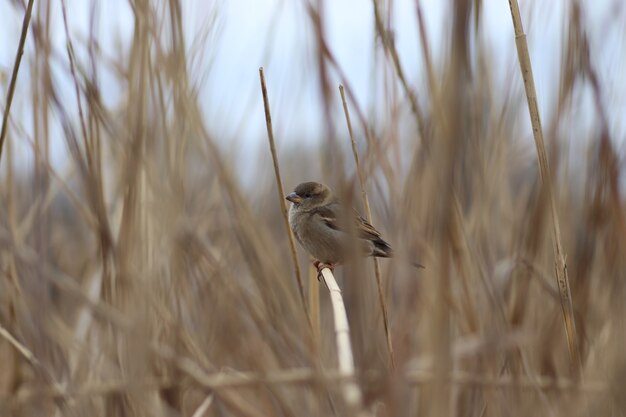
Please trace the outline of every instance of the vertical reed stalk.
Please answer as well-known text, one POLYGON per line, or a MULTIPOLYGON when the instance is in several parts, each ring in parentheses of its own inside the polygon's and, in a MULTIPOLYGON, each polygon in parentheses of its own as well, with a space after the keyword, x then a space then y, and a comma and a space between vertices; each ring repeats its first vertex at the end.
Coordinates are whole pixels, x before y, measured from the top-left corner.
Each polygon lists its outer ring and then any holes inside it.
POLYGON ((319 343, 320 340, 321 329, 320 320, 319 288, 318 271, 311 262, 308 269, 308 278, 309 312, 311 319, 313 330, 314 340, 319 343))
MULTIPOLYGON (((322 277, 329 291, 333 312, 338 360, 338 369, 341 376, 354 377, 354 363, 349 331, 349 325, 343 300, 340 289, 330 269, 324 268, 321 272, 322 277)), ((351 407, 360 407, 362 399, 361 392, 356 382, 349 378, 343 385, 345 402, 351 407)))
POLYGON ((415 93, 411 87, 410 87, 401 64, 399 55, 395 47, 393 39, 389 32, 386 28, 381 16, 377 0, 372 0, 374 13, 375 27, 385 49, 390 56, 399 81, 409 100, 411 110, 415 117, 422 144, 426 141, 425 119, 416 97, 415 93))
POLYGON ((549 200, 553 230, 553 244, 555 255, 555 273, 564 321, 570 356, 570 364, 573 374, 579 378, 582 373, 582 366, 579 347, 577 342, 576 327, 566 262, 561 241, 559 222, 547 155, 545 147, 538 105, 530 56, 517 0, 509 0, 510 7, 514 29, 519 62, 524 84, 538 158, 541 179, 543 184, 546 188, 549 200))

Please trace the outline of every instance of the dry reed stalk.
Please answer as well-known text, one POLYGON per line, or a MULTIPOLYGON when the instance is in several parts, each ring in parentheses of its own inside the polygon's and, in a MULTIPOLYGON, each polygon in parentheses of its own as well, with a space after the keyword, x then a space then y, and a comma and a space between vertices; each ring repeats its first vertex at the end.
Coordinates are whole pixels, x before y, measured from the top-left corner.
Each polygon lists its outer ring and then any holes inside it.
POLYGON ((279 202, 289 240, 291 254, 295 273, 297 280, 298 288, 303 308, 310 326, 312 327, 312 321, 306 303, 303 284, 298 261, 295 242, 293 234, 289 225, 288 212, 284 197, 285 193, 281 177, 277 154, 275 146, 270 108, 263 67, 260 67, 259 70, 265 113, 266 124, 269 144, 272 157, 277 187, 279 202))
MULTIPOLYGON (((350 139, 357 172, 359 180, 361 195, 365 209, 367 221, 372 223, 372 219, 371 210, 365 184, 365 179, 353 133, 349 111, 343 85, 340 85, 339 88, 350 139)), ((388 312, 383 288, 379 261, 375 256, 373 259, 379 302, 382 313, 387 346, 391 368, 395 370, 395 364, 393 348, 389 325, 388 312)))
POLYGON ((206 397, 206 398, 200 405, 193 414, 192 417, 202 417, 211 405, 213 402, 214 397, 213 392, 206 397))
POLYGON ((550 208, 553 230, 553 245, 555 256, 555 276, 559 290, 560 299, 570 356, 570 367, 573 374, 578 378, 582 377, 582 364, 576 331, 576 327, 566 262, 561 240, 559 221, 547 154, 545 147, 539 111, 530 56, 517 0, 509 0, 510 7, 514 30, 519 62, 524 84, 538 159, 541 180, 547 191, 550 208))
MULTIPOLYGON (((349 325, 343 300, 341 291, 330 269, 324 268, 321 272, 322 277, 329 291, 332 306, 337 347, 338 365, 339 374, 348 377, 354 376, 354 363, 349 331, 349 325)), ((344 385, 344 397, 347 403, 350 407, 359 408, 362 401, 362 395, 357 383, 352 380, 347 380, 344 385)))
POLYGON ((70 35, 67 16, 67 9, 65 0, 61 0, 63 23, 66 39, 66 50, 70 67, 70 71, 73 81, 77 105, 82 136, 85 143, 88 139, 86 124, 83 112, 83 107, 81 99, 80 84, 76 71, 75 56, 75 52, 70 35))
POLYGON ((318 273, 312 262, 311 262, 308 269, 308 283, 309 305, 309 310, 311 318, 313 330, 314 340, 319 343, 320 340, 320 335, 321 331, 320 326, 320 314, 319 291, 318 273))
POLYGON ((435 72, 429 45, 429 40, 424 19, 420 0, 416 0, 416 11, 418 26, 420 37, 420 42, 422 49, 422 54, 425 64, 428 83, 427 83, 430 89, 431 97, 438 98, 435 79, 435 72))
POLYGON ((426 139, 425 120, 414 91, 409 85, 400 61, 400 57, 394 44, 393 39, 386 28, 381 16, 377 0, 372 0, 374 15, 374 20, 376 30, 381 39, 383 45, 391 57, 396 74, 409 100, 411 110, 415 117, 422 144, 425 144, 426 139))
POLYGON ((40 367, 40 362, 30 350, 16 339, 11 333, 0 324, 0 337, 4 338, 11 345, 31 364, 35 367, 40 367))
POLYGON ((5 139, 8 129, 8 120, 11 106, 14 94, 20 65, 24 50, 24 46, 29 27, 34 0, 29 0, 26 10, 22 25, 22 29, 19 42, 12 73, 5 103, 5 110, 3 116, 2 127, 0 133, 0 159, 1 161, 2 152, 5 139))
MULTIPOLYGON (((17 352, 24 357, 36 372, 46 383, 53 391, 56 388, 60 386, 55 380, 53 373, 33 354, 31 350, 18 341, 12 334, 1 325, 0 326, 0 336, 8 342, 17 352)), ((67 409, 67 400, 64 396, 54 397, 58 409, 62 412, 67 409)), ((2 405, 2 401, 0 401, 0 405, 2 405)), ((0 412, 2 409, 0 406, 0 412)))

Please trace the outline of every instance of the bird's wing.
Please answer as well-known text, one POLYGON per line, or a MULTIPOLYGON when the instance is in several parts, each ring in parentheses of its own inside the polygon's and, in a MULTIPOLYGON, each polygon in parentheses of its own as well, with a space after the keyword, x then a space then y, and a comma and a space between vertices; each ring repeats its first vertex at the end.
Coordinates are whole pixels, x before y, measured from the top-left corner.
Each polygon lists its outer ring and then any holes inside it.
POLYGON ((356 212, 356 210, 352 210, 353 226, 355 230, 346 230, 346 223, 349 219, 349 213, 345 213, 342 207, 338 203, 334 203, 327 206, 321 207, 318 209, 317 213, 327 226, 335 230, 336 230, 348 233, 356 233, 359 238, 371 240, 375 240, 380 239, 381 235, 371 224, 356 212))

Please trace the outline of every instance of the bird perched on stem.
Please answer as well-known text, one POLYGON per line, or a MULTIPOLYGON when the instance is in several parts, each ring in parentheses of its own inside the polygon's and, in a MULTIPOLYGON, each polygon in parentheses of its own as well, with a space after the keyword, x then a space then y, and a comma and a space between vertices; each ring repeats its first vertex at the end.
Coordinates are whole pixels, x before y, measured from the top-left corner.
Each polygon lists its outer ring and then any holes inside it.
POLYGON ((392 247, 381 238, 381 234, 366 220, 358 214, 355 210, 342 206, 327 185, 315 182, 306 182, 298 185, 293 192, 285 197, 292 203, 289 212, 289 224, 298 241, 307 252, 316 259, 315 265, 319 271, 326 267, 333 269, 335 265, 344 261, 350 254, 350 248, 360 255, 389 258, 393 255, 392 247))

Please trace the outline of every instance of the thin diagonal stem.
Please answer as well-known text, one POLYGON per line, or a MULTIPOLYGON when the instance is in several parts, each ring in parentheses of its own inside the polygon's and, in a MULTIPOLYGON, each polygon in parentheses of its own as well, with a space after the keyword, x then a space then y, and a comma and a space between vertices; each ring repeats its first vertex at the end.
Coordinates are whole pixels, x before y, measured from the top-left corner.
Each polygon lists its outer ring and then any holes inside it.
MULTIPOLYGON (((356 143, 354 138, 352 126, 344 90, 344 87, 340 84, 339 89, 341 96, 352 148, 359 180, 361 194, 368 222, 372 222, 371 210, 366 190, 364 174, 361 166, 356 143)), ((380 306, 382 311, 384 327, 391 368, 395 370, 395 364, 393 348, 389 326, 388 313, 382 283, 380 267, 378 259, 374 257, 373 260, 379 300, 380 306)))
POLYGON ((19 42, 14 65, 5 104, 5 110, 3 115, 2 128, 0 132, 0 161, 4 143, 8 128, 8 120, 11 106, 14 94, 20 65, 24 50, 24 46, 31 17, 34 0, 29 0, 23 21, 21 34, 19 42))
POLYGON ((309 323, 312 327, 311 319, 307 308, 303 284, 298 261, 294 237, 291 231, 289 224, 287 208, 284 197, 285 195, 280 172, 277 154, 275 146, 272 123, 271 119, 270 106, 267 91, 263 67, 259 69, 265 113, 267 131, 269 144, 272 157, 278 192, 279 201, 285 225, 289 239, 290 246, 295 275, 296 275, 301 302, 309 323))
POLYGON ((375 28, 382 42, 384 48, 390 56, 398 79, 400 82, 404 91, 408 98, 412 113, 414 114, 422 143, 425 143, 426 139, 425 120, 414 91, 410 86, 406 78, 403 68, 401 64, 399 55, 394 44, 393 38, 385 27, 379 8, 377 0, 372 0, 373 6, 375 28))

